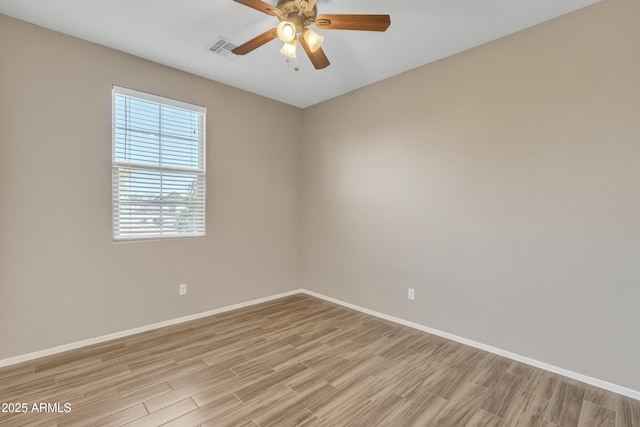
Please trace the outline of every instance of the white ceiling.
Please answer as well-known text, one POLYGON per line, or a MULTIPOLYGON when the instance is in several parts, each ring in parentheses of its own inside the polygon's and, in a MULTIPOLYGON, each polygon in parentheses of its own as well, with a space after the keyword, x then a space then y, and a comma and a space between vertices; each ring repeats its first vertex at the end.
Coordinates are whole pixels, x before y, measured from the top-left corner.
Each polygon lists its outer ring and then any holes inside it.
MULTIPOLYGON (((599 0, 317 0, 318 13, 390 14, 391 27, 384 33, 354 31, 316 30, 325 37, 323 48, 332 65, 323 70, 315 70, 301 48, 297 58, 288 63, 279 51, 281 44, 277 39, 246 55, 230 59, 211 53, 208 49, 221 35, 239 45, 275 26, 277 19, 230 0, 0 0, 0 13, 87 40, 296 106, 303 108, 417 67, 468 49, 597 2, 599 0)), ((264 0, 274 5, 278 0, 264 0)))

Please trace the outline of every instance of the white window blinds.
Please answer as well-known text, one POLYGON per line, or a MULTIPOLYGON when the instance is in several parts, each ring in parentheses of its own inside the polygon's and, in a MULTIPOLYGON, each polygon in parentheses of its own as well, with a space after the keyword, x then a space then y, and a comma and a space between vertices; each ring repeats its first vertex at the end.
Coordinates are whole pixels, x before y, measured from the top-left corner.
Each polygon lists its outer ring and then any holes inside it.
POLYGON ((205 108, 161 97, 114 86, 112 103, 113 111, 112 183, 113 203, 113 240, 125 240, 205 236, 205 108))

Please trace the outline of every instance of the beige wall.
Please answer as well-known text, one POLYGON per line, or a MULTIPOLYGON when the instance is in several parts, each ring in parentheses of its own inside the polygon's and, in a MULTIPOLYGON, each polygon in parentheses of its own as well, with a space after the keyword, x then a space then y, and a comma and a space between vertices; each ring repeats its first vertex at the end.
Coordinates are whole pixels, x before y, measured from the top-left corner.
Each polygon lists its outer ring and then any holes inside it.
POLYGON ((311 290, 640 391, 640 114, 640 3, 636 0, 607 0, 594 6, 304 110, 303 187, 304 285, 311 290), (416 288, 416 302, 407 301, 408 287, 416 288))
POLYGON ((0 359, 225 306, 298 288, 300 259, 300 110, 273 101, 0 15, 0 230, 0 359), (111 87, 115 84, 207 106, 207 238, 112 244, 111 223, 111 87), (291 118, 287 133, 281 134, 278 124, 283 116, 291 118), (184 297, 178 297, 178 283, 188 283, 190 292, 184 297))

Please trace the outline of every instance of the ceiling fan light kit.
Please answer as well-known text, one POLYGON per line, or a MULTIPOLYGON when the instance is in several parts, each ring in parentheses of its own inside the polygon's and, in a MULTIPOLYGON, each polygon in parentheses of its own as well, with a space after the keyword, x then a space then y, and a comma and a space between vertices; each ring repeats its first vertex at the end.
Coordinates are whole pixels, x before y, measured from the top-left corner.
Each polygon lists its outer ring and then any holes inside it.
POLYGON ((330 63, 322 49, 324 38, 308 28, 311 24, 323 30, 352 30, 385 32, 390 24, 390 15, 354 15, 350 14, 334 15, 317 15, 316 0, 278 0, 277 6, 273 6, 260 0, 233 0, 237 2, 272 16, 276 16, 280 21, 277 27, 262 34, 231 51, 237 55, 244 55, 265 44, 277 37, 284 42, 281 53, 292 58, 296 58, 296 37, 316 69, 326 68, 330 63))
POLYGON ((295 40, 297 32, 295 26, 291 22, 285 21, 281 21, 277 28, 277 33, 279 38, 285 43, 289 43, 295 40))
POLYGON ((297 44, 295 40, 291 41, 293 42, 285 42, 283 46, 280 51, 283 55, 287 56, 287 57, 295 59, 296 57, 297 44))
POLYGON ((305 41, 309 46, 312 53, 316 51, 323 45, 324 38, 316 33, 310 29, 305 29, 303 33, 303 37, 305 41))

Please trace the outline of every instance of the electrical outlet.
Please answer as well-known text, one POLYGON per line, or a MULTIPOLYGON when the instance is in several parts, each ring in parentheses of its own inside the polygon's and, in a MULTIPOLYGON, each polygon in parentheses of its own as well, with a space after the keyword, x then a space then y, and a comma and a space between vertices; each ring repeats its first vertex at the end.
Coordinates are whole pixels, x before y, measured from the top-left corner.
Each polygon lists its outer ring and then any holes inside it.
POLYGON ((412 288, 408 288, 408 299, 411 300, 415 300, 415 290, 412 288))
POLYGON ((182 296, 187 294, 187 284, 180 284, 179 287, 179 295, 181 295, 182 296))

